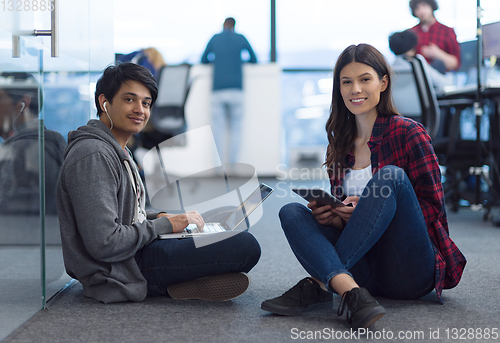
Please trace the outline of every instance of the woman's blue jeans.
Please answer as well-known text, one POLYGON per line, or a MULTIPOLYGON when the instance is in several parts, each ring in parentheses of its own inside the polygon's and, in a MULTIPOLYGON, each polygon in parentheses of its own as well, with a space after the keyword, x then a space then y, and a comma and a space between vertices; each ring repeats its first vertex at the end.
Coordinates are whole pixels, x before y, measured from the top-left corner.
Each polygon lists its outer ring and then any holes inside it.
MULTIPOLYGON (((261 253, 260 246, 254 236, 245 231, 231 231, 229 232, 212 234, 210 239, 214 240, 213 235, 220 235, 216 242, 197 248, 192 238, 178 239, 155 240, 137 252, 135 258, 142 273, 148 283, 148 296, 166 295, 168 286, 174 284, 214 275, 237 272, 248 272, 257 264, 261 253)), ((204 239, 199 237, 195 239, 204 239)))
POLYGON ((409 179, 403 170, 394 166, 385 166, 370 180, 344 230, 340 230, 319 224, 308 208, 301 204, 293 203, 284 206, 280 211, 280 220, 287 239, 296 257, 309 274, 329 287, 330 278, 342 273, 350 274, 359 285, 366 288, 371 294, 400 299, 414 299, 429 293, 434 289, 435 267, 435 252, 428 235, 427 227, 419 203, 409 179))

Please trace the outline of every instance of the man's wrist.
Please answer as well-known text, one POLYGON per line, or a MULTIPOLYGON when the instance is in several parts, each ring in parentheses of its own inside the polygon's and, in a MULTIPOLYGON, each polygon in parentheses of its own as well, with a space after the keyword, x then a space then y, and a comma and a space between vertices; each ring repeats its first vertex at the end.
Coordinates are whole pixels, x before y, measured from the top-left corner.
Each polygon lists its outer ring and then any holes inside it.
POLYGON ((158 213, 156 217, 157 218, 159 218, 163 216, 167 216, 167 212, 166 211, 162 211, 158 213))

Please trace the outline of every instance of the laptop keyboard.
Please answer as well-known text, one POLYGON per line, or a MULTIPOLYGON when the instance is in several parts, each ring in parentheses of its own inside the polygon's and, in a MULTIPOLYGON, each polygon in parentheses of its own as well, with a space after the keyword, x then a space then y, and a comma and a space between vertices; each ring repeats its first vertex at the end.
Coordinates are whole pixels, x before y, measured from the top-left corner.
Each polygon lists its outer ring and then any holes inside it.
POLYGON ((197 224, 189 224, 186 229, 187 232, 190 233, 210 232, 219 232, 226 231, 217 223, 205 223, 205 227, 201 230, 200 231, 196 225, 197 224))

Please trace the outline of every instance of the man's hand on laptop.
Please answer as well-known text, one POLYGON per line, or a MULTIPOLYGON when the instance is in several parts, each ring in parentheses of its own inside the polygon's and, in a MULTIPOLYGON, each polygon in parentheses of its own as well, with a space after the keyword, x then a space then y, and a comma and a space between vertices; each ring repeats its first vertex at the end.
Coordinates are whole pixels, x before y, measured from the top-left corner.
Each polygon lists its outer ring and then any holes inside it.
POLYGON ((175 214, 177 215, 162 213, 158 216, 162 215, 168 217, 172 225, 174 233, 182 231, 190 224, 196 224, 199 229, 202 229, 205 223, 201 215, 196 211, 192 211, 181 214, 175 214))

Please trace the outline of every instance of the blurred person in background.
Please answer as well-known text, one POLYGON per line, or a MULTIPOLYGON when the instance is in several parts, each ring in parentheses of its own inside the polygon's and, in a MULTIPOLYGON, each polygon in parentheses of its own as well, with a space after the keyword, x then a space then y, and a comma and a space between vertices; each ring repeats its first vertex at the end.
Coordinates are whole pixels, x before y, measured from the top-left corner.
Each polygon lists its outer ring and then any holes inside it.
POLYGON ((250 44, 244 36, 235 32, 235 19, 230 17, 225 19, 222 32, 213 36, 208 43, 201 59, 201 63, 210 63, 214 64, 213 73, 212 108, 212 130, 221 160, 232 164, 237 162, 240 147, 241 131, 241 126, 244 114, 243 101, 244 100, 242 74, 242 51, 247 51, 249 55, 248 63, 256 63, 257 59, 250 44), (228 160, 225 158, 229 154, 228 160))
POLYGON ((117 57, 117 63, 128 62, 134 63, 142 66, 149 70, 156 80, 158 80, 159 72, 161 68, 167 65, 161 53, 157 49, 153 47, 142 49, 125 55, 121 55, 117 57))
MULTIPOLYGON (((409 70, 413 69, 407 59, 410 59, 416 56, 417 36, 412 30, 407 30, 393 33, 389 38, 389 44, 390 50, 397 56, 393 63, 392 67, 397 69, 404 68, 409 70)), ((423 59, 425 69, 431 80, 437 95, 442 94, 445 86, 449 86, 453 84, 453 78, 451 73, 443 74, 431 66, 423 59)))
POLYGON ((424 56, 430 65, 443 74, 447 71, 457 70, 460 65, 460 49, 455 32, 452 28, 445 26, 436 20, 434 13, 438 8, 438 3, 434 0, 410 0, 409 5, 413 16, 419 19, 420 23, 410 29, 417 34, 418 40, 416 49, 416 53, 424 56))

